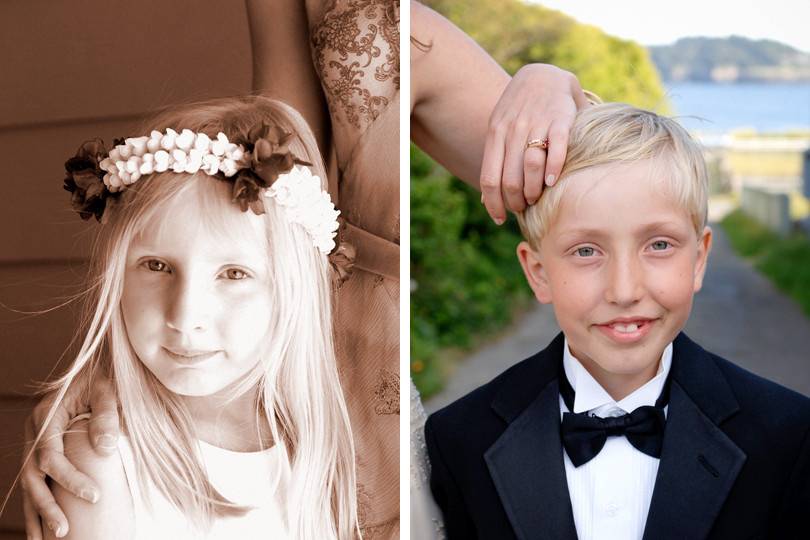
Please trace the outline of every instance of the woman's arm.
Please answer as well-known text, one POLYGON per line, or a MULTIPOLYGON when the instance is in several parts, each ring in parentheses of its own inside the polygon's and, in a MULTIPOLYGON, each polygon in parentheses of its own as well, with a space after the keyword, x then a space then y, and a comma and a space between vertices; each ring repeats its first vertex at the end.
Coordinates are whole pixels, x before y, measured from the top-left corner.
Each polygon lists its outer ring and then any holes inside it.
POLYGON ((310 52, 309 27, 304 0, 246 0, 248 18, 253 56, 253 92, 268 94, 278 98, 292 106, 303 115, 309 124, 324 155, 330 143, 329 132, 328 112, 318 76, 313 65, 310 52))
POLYGON ((441 16, 417 2, 411 1, 412 36, 418 43, 411 45, 411 131, 414 142, 461 179, 481 189, 483 201, 494 220, 500 223, 506 218, 506 209, 520 211, 540 197, 544 182, 554 183, 564 162, 569 130, 578 109, 588 104, 575 76, 554 66, 537 64, 525 66, 511 79, 492 58, 459 29, 441 16), (536 147, 526 148, 527 141, 547 139, 550 143, 547 151, 536 147))
POLYGON ((411 35, 419 44, 411 43, 411 137, 413 141, 454 174, 474 187, 478 187, 485 142, 490 114, 511 78, 486 52, 469 37, 439 14, 417 2, 411 1, 411 35))
MULTIPOLYGON (((117 403, 111 381, 105 377, 95 377, 90 387, 89 397, 77 382, 69 387, 62 401, 56 409, 54 416, 47 425, 34 454, 35 459, 28 459, 23 465, 20 480, 23 490, 23 507, 25 519, 26 533, 31 540, 42 540, 44 530, 40 522, 53 525, 53 529, 67 530, 70 525, 45 480, 46 475, 59 485, 89 502, 98 500, 98 487, 93 480, 75 468, 64 454, 63 434, 72 417, 93 410, 88 433, 88 442, 101 457, 117 453, 118 425, 117 403)), ((43 397, 25 423, 25 441, 33 441, 44 425, 57 393, 53 392, 43 397)), ((29 447, 22 454, 27 457, 29 447)))
MULTIPOLYGON (((81 421, 74 425, 64 438, 65 455, 76 468, 94 480, 99 488, 101 496, 98 502, 93 504, 77 497, 57 484, 53 489, 54 498, 64 512, 70 524, 68 531, 60 530, 64 534, 61 538, 86 540, 105 539, 129 539, 134 533, 134 524, 133 503, 120 455, 117 451, 107 456, 101 456, 94 451, 88 438, 89 422, 81 421)), ((54 531, 49 527, 45 527, 45 539, 57 538, 54 531)))

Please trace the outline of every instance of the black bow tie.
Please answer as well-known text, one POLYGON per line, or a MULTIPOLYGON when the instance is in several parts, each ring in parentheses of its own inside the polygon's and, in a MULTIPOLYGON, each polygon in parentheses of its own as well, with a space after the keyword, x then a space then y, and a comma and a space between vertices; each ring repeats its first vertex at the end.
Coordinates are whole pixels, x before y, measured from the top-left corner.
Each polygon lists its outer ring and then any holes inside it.
MULTIPOLYGON (((578 413, 567 412, 563 414, 561 430, 562 442, 568 455, 575 467, 588 462, 600 452, 609 436, 624 436, 638 450, 652 457, 660 458, 665 424, 665 415, 663 409, 667 404, 669 391, 669 380, 667 380, 655 406, 643 406, 636 409, 631 413, 620 416, 603 418, 591 416, 586 412, 578 413)), ((560 392, 569 411, 573 410, 575 394, 561 366, 559 381, 560 392)))

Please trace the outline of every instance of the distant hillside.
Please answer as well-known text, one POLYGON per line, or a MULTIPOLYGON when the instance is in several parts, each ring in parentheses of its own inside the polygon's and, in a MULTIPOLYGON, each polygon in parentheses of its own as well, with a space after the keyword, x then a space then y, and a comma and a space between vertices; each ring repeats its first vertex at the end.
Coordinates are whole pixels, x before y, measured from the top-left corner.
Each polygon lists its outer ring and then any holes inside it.
POLYGON ((772 40, 754 40, 737 36, 732 36, 727 38, 715 38, 697 37, 683 38, 668 46, 653 46, 649 48, 652 59, 664 80, 677 81, 702 81, 725 82, 760 81, 810 81, 810 55, 786 45, 772 40))

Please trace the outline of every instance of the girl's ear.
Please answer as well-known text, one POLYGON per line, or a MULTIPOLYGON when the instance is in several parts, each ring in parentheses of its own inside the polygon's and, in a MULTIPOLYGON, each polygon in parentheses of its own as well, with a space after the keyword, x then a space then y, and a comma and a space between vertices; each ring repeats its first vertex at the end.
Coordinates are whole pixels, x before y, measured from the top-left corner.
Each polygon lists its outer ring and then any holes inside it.
POLYGON ((543 263, 540 254, 531 248, 531 246, 524 240, 517 246, 517 255, 529 285, 533 291, 537 300, 542 303, 547 304, 552 302, 551 290, 543 263))

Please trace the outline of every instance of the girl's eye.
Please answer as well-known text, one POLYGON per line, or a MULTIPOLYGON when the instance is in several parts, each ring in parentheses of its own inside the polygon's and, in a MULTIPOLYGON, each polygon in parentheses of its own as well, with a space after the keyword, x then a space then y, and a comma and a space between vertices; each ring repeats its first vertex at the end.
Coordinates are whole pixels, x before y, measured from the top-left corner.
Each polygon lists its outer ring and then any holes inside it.
POLYGON ((159 272, 163 272, 167 271, 168 265, 161 261, 152 259, 145 262, 147 267, 150 271, 159 272))
POLYGON ((656 241, 651 244, 651 248, 656 251, 660 251, 665 250, 670 247, 670 243, 667 241, 663 240, 659 240, 657 241, 656 241))
POLYGON ((575 252, 577 256, 582 257, 592 257, 595 253, 595 251, 593 247, 579 247, 575 252))
POLYGON ((237 268, 232 268, 226 270, 225 274, 228 280, 241 280, 247 278, 248 274, 244 271, 237 268))

